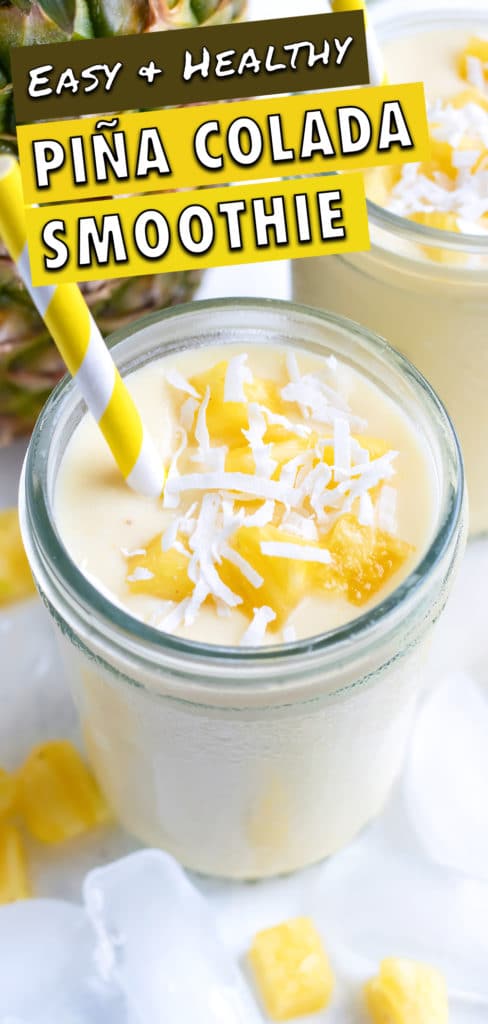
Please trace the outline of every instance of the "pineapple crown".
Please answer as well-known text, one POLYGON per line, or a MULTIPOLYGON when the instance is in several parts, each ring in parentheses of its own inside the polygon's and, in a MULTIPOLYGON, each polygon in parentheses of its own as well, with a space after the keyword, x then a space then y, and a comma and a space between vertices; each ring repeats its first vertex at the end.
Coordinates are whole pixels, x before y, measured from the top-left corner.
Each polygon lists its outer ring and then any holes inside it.
POLYGON ((16 151, 16 139, 10 67, 10 52, 12 47, 40 43, 48 43, 121 35, 142 34, 149 31, 229 23, 239 18, 245 9, 246 0, 0 0, 0 151, 16 151))
POLYGON ((35 4, 30 0, 10 0, 9 3, 2 4, 2 6, 13 6, 28 16, 31 12, 33 7, 37 6, 50 21, 68 35, 73 35, 76 13, 76 0, 40 0, 35 4))

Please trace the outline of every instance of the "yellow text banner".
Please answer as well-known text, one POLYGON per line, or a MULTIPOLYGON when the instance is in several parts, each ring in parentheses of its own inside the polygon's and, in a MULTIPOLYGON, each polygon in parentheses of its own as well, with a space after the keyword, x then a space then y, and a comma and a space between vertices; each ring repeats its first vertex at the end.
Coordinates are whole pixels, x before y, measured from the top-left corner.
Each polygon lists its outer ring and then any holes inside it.
POLYGON ((423 85, 415 83, 257 99, 244 102, 195 106, 18 126, 18 136, 25 204, 39 204, 240 182, 266 180, 420 161, 429 157, 429 140, 423 85))
POLYGON ((338 252, 355 252, 370 248, 363 177, 359 174, 343 174, 277 182, 143 196, 30 209, 26 211, 31 272, 34 285, 55 284, 68 281, 83 281, 229 265, 325 255, 338 252))

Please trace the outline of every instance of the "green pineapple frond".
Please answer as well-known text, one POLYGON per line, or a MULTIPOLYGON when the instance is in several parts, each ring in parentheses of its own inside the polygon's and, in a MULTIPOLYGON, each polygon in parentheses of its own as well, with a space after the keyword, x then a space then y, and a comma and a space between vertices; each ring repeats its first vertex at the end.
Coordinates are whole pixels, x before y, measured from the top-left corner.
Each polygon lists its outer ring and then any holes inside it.
MULTIPOLYGON (((76 11, 76 0, 37 0, 37 5, 44 13, 49 20, 50 20, 69 36, 73 33, 76 11)), ((12 5, 16 7, 22 12, 29 14, 34 5, 32 0, 11 0, 12 5)))
POLYGON ((244 12, 246 5, 246 0, 149 0, 149 4, 152 10, 153 25, 162 27, 173 28, 196 27, 202 25, 226 24, 234 21, 244 12))

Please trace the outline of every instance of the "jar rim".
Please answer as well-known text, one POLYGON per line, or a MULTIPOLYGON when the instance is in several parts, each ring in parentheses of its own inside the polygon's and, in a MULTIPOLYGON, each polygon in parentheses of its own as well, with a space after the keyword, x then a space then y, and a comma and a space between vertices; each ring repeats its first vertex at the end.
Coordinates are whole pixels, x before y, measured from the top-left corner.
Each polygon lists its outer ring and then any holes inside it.
MULTIPOLYGON (((427 23, 434 28, 438 26, 440 22, 450 24, 456 26, 465 25, 467 18, 479 19, 485 26, 488 32, 488 10, 475 0, 464 0, 460 10, 459 0, 443 0, 442 6, 437 2, 426 0, 411 0, 406 10, 402 0, 381 0, 378 4, 373 5, 370 14, 380 40, 398 38, 402 29, 424 28, 427 23)), ((419 224, 391 211, 368 199, 368 217, 374 226, 413 244, 483 257, 488 256, 488 235, 482 235, 454 232, 419 224)), ((469 266, 469 272, 473 273, 473 268, 469 266)))
POLYGON ((389 346, 386 341, 351 320, 286 301, 268 299, 230 298, 193 302, 154 313, 112 334, 108 340, 116 362, 121 362, 116 348, 148 327, 199 315, 208 316, 224 311, 286 317, 286 322, 313 322, 322 329, 335 328, 347 334, 380 365, 392 367, 399 378, 407 378, 414 395, 419 398, 447 453, 446 477, 450 479, 438 525, 420 561, 395 590, 375 606, 339 628, 302 640, 260 648, 244 648, 209 645, 168 634, 147 624, 114 603, 88 580, 70 557, 54 525, 48 496, 51 444, 64 407, 71 403, 72 408, 84 409, 74 381, 65 376, 53 393, 39 416, 25 459, 20 490, 20 512, 24 543, 42 595, 57 622, 85 624, 92 638, 96 633, 128 657, 136 657, 153 669, 169 668, 176 676, 190 672, 197 688, 220 686, 221 678, 241 687, 250 671, 259 668, 263 687, 272 682, 272 677, 296 677, 325 664, 324 658, 333 665, 353 640, 358 655, 378 642, 379 631, 393 632, 423 602, 436 569, 456 550, 464 504, 464 470, 459 443, 447 411, 429 384, 404 356, 389 346))

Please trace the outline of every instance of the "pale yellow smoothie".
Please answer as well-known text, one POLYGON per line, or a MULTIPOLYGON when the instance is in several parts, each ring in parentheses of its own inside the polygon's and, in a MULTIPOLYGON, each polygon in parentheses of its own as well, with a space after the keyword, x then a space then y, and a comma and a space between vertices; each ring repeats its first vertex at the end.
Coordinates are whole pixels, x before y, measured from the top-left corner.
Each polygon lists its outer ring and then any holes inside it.
POLYGON ((398 169, 378 169, 365 175, 370 202, 371 252, 296 262, 294 269, 294 294, 297 300, 347 315, 381 334, 417 365, 443 398, 460 436, 467 471, 471 532, 478 533, 488 530, 488 411, 486 401, 488 358, 486 327, 488 320, 488 9, 484 2, 414 4, 406 11, 403 3, 378 4, 375 14, 390 81, 424 81, 433 143, 430 160, 398 169))
POLYGON ((293 871, 340 849, 383 808, 401 767, 419 697, 426 682, 425 653, 431 631, 445 604, 465 541, 465 507, 462 462, 453 429, 442 405, 414 368, 377 338, 352 323, 289 304, 246 299, 190 304, 147 319, 115 339, 114 357, 137 402, 168 473, 160 500, 140 498, 124 484, 72 381, 61 384, 40 417, 27 454, 19 498, 23 538, 37 585, 55 624, 88 755, 117 820, 147 845, 164 847, 189 869, 245 880, 293 871))
POLYGON ((379 387, 334 355, 323 359, 299 351, 251 345, 246 350, 233 346, 203 348, 162 359, 126 378, 168 468, 164 497, 153 501, 131 494, 116 470, 95 422, 86 414, 69 441, 58 476, 55 509, 58 528, 71 557, 96 586, 133 615, 162 630, 193 640, 235 646, 259 646, 317 635, 347 623, 385 598, 409 574, 422 557, 432 534, 436 496, 435 474, 422 436, 414 422, 379 387))

